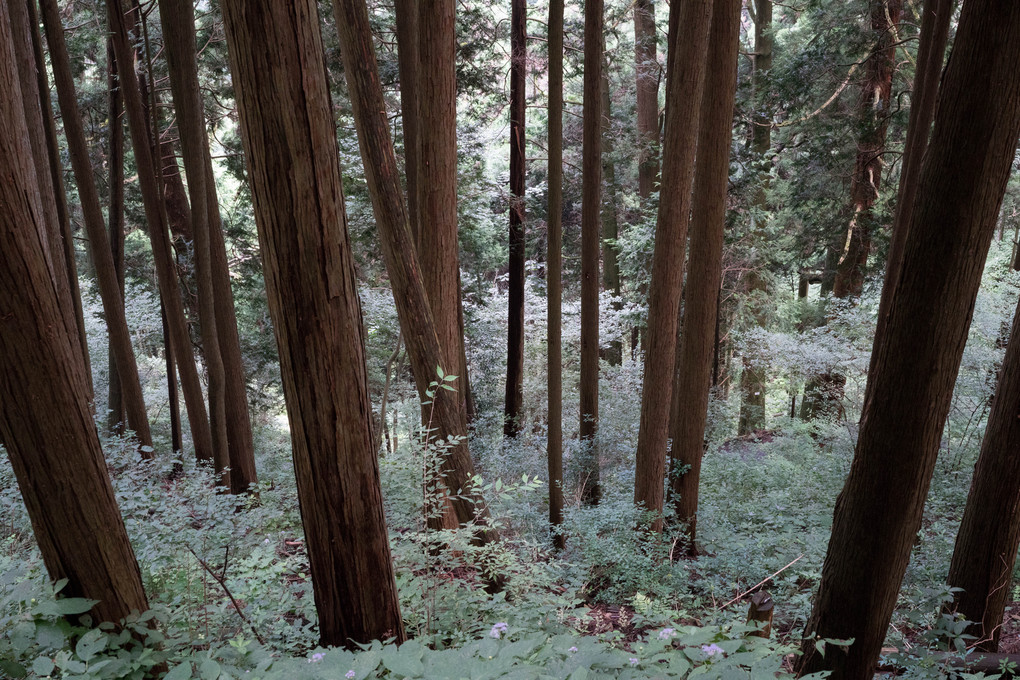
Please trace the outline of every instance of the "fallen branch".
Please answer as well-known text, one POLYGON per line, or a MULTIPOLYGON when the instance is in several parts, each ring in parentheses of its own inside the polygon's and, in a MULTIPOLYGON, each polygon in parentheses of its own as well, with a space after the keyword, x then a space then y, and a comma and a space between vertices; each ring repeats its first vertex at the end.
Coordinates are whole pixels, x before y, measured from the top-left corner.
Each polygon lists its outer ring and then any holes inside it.
POLYGON ((747 595, 752 593, 762 586, 770 581, 804 557, 804 555, 802 554, 788 564, 761 581, 751 588, 745 591, 717 609, 721 610, 726 608, 732 604, 738 601, 747 595))
MULTIPOLYGON (((203 559, 198 556, 190 546, 186 546, 189 551, 210 576, 218 583, 231 602, 233 606, 242 620, 251 630, 253 634, 260 644, 265 645, 265 641, 256 628, 244 614, 238 602, 231 593, 225 582, 224 577, 215 573, 203 559)), ((226 567, 226 556, 225 554, 224 565, 224 574, 226 567)), ((229 545, 227 548, 227 554, 229 554, 229 545)))

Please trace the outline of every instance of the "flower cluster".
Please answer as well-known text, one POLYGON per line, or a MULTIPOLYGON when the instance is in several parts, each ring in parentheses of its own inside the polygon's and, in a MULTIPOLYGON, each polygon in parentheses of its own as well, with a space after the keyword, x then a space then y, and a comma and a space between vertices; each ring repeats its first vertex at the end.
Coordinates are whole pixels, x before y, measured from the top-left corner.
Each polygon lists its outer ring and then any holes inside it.
POLYGON ((724 650, 716 644, 712 643, 713 644, 704 645, 703 644, 701 648, 704 653, 709 656, 713 656, 724 652, 724 650))
POLYGON ((505 622, 496 622, 492 627, 489 634, 491 638, 499 639, 503 637, 508 631, 508 624, 505 622))

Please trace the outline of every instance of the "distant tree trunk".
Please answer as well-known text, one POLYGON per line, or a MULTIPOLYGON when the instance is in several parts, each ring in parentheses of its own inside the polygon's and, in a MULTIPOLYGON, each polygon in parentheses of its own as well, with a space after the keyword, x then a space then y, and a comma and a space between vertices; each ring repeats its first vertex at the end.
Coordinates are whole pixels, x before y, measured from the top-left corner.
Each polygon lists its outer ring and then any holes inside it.
MULTIPOLYGON (((420 228, 418 253, 426 292, 440 342, 443 371, 458 376, 456 397, 464 411, 463 419, 467 422, 464 383, 466 375, 461 317, 460 271, 458 247, 457 176, 456 37, 455 0, 419 0, 418 112, 420 129, 429 131, 420 137, 419 194, 420 228)), ((434 528, 455 529, 458 525, 457 516, 448 500, 443 503, 442 512, 429 514, 434 528)), ((423 405, 423 419, 427 423, 432 405, 423 405)))
POLYGON ((37 62, 32 39, 32 31, 37 29, 37 24, 31 23, 28 10, 28 3, 23 0, 16 0, 10 3, 10 16, 14 40, 13 49, 18 62, 23 67, 18 70, 24 112, 39 190, 48 196, 41 202, 44 213, 43 233, 47 248, 46 253, 61 307, 66 313, 64 320, 81 356, 91 396, 92 392, 92 377, 90 360, 85 332, 72 245, 69 260, 66 239, 70 237, 69 227, 65 229, 58 213, 56 201, 49 198, 56 196, 46 138, 46 117, 52 115, 50 109, 43 110, 38 74, 40 62, 45 69, 45 61, 37 62))
MULTIPOLYGON (((442 363, 442 353, 434 321, 425 290, 410 230, 380 82, 367 8, 364 0, 334 0, 334 12, 339 32, 346 77, 370 195, 403 335, 419 395, 424 400, 431 381, 436 380, 435 368, 442 363)), ((476 536, 480 543, 497 538, 495 530, 485 528, 487 511, 469 482, 475 472, 466 441, 462 439, 451 447, 443 463, 444 478, 449 489, 462 492, 451 498, 457 517, 462 524, 478 519, 483 527, 476 536)), ((437 438, 464 437, 467 427, 460 399, 448 398, 441 389, 432 415, 437 438)))
POLYGON ((978 636, 977 649, 994 653, 998 648, 1005 606, 1011 595, 1012 576, 1020 539, 1020 478, 1020 418, 1016 417, 1020 409, 1020 305, 1018 305, 979 457, 955 545, 948 576, 948 585, 961 589, 950 608, 968 620, 976 623, 977 630, 967 631, 978 636))
POLYGON ((677 379, 673 388, 670 430, 672 442, 670 488, 677 519, 687 523, 688 551, 692 555, 697 553, 696 538, 699 482, 712 371, 714 342, 718 311, 717 300, 721 277, 733 112, 735 98, 741 0, 726 0, 715 3, 710 34, 706 82, 712 83, 703 96, 690 229, 690 259, 683 330, 678 357, 677 379))
POLYGON ((159 0, 159 8, 174 104, 188 184, 194 238, 193 247, 195 255, 201 339, 208 380, 209 415, 214 465, 219 484, 229 489, 231 485, 226 403, 226 378, 217 325, 210 237, 212 228, 210 215, 219 208, 208 203, 216 196, 205 128, 205 119, 198 78, 193 6, 191 0, 159 0))
POLYGON ((953 11, 953 0, 925 0, 908 124, 901 167, 898 195, 892 230, 885 283, 879 309, 879 317, 884 317, 891 302, 886 293, 894 290, 909 225, 922 161, 935 111, 936 101, 953 11))
MULTIPOLYGON (((760 250, 768 237, 764 227, 768 209, 767 196, 771 167, 771 113, 766 111, 767 95, 767 74, 771 70, 774 42, 772 32, 772 0, 755 0, 755 48, 752 64, 753 106, 752 148, 758 167, 757 187, 753 205, 750 229, 751 236, 760 250)), ((741 404, 737 434, 745 435, 765 427, 765 411, 767 372, 744 356, 741 377, 741 404)), ((758 256, 749 262, 744 284, 750 321, 761 328, 769 321, 765 301, 769 292, 769 281, 761 270, 765 264, 758 256)))
POLYGON ((580 401, 580 420, 579 431, 584 452, 584 462, 582 466, 582 502, 591 505, 597 504, 602 496, 599 475, 598 425, 599 355, 599 295, 600 285, 599 268, 601 233, 602 145, 603 109, 603 0, 586 0, 584 8, 584 55, 581 250, 581 302, 580 401))
POLYGON ((549 515, 553 531, 553 544, 558 549, 565 547, 565 538, 556 531, 563 521, 562 394, 562 222, 563 200, 563 44, 564 0, 550 0, 548 34, 549 63, 548 202, 547 271, 548 422, 549 515))
MULTIPOLYGON (((213 460, 212 436, 179 289, 177 273, 170 247, 169 237, 161 208, 161 202, 156 175, 157 166, 153 157, 145 108, 137 78, 124 76, 120 80, 145 211, 148 229, 160 292, 166 312, 193 441, 197 459, 213 460)), ((129 65, 135 63, 131 40, 119 0, 111 0, 108 4, 112 38, 118 64, 127 72, 129 65)))
POLYGON ((149 609, 139 571, 113 492, 93 417, 90 391, 74 326, 66 322, 69 310, 63 308, 46 253, 45 215, 55 215, 54 194, 41 192, 17 73, 29 66, 16 60, 8 2, 0 7, 0 121, 0 166, 4 180, 0 182, 0 289, 19 293, 0 296, 0 413, 0 439, 7 451, 50 579, 69 579, 61 595, 98 600, 91 612, 95 623, 110 621, 116 623, 132 612, 149 609), (50 208, 43 210, 43 201, 51 202, 50 208))
POLYGON ((635 58, 637 125, 640 146, 638 159, 639 181, 639 195, 646 200, 653 191, 659 168, 658 153, 659 131, 658 108, 659 66, 657 59, 657 48, 654 0, 636 0, 634 5, 635 58))
POLYGON ((402 129, 403 135, 408 216, 413 238, 416 244, 420 244, 421 224, 419 214, 419 206, 421 186, 419 176, 421 163, 419 104, 419 0, 395 0, 395 17, 399 75, 402 129))
MULTIPOLYGON (((125 291, 124 246, 124 131, 121 115, 123 111, 116 60, 111 39, 107 38, 107 49, 108 71, 107 77, 108 95, 109 146, 108 155, 109 179, 109 201, 108 218, 111 252, 117 280, 122 299, 125 291)), ((123 393, 112 340, 108 352, 109 378, 107 430, 111 432, 123 433, 125 417, 123 393)))
MULTIPOLYGON (((75 93, 74 82, 56 0, 42 0, 41 7, 64 129, 81 205, 84 223, 88 236, 89 252, 93 262, 111 344, 115 350, 129 427, 134 431, 142 447, 151 447, 152 441, 135 358, 125 316, 124 305, 103 217, 75 93)), ((151 451, 142 450, 143 457, 151 457, 151 451)))
POLYGON ((510 184, 509 271, 507 369, 504 436, 515 437, 520 431, 520 422, 523 397, 524 343, 525 234, 525 159, 526 72, 527 60, 526 37, 526 0, 511 0, 510 144, 510 184))
POLYGON ((851 179, 851 220, 841 247, 841 255, 837 268, 833 292, 838 298, 857 297, 863 292, 864 274, 871 245, 872 209, 878 198, 890 111, 893 75, 895 68, 895 28, 900 20, 902 5, 900 0, 870 0, 871 28, 877 43, 867 61, 865 79, 858 106, 859 123, 861 127, 854 170, 851 179))
POLYGON ((180 453, 183 449, 183 439, 175 356, 172 339, 168 327, 164 304, 161 298, 160 305, 161 319, 167 381, 167 392, 169 411, 172 453, 180 453))
MULTIPOLYGON (((601 82, 602 120, 601 130, 602 156, 602 166, 605 194, 602 198, 602 235, 603 287, 608 292, 612 292, 617 298, 621 295, 621 288, 619 264, 618 224, 616 204, 617 200, 617 186, 615 162, 613 158, 614 150, 610 91, 608 74, 609 70, 603 41, 602 51, 603 55, 601 82)), ((610 365, 620 365, 622 361, 622 341, 618 339, 612 341, 604 356, 610 365)), ((613 304, 614 309, 620 310, 620 303, 618 299, 613 304)))
POLYGON ((903 258, 887 317, 879 319, 854 460, 836 506, 831 537, 799 672, 831 671, 833 680, 864 680, 873 674, 921 518, 986 258, 1020 131, 1020 4, 983 0, 964 2, 950 61, 942 79, 934 130, 924 157, 903 258), (815 650, 813 638, 856 639, 847 652, 831 649, 824 657, 815 650))
POLYGON ((258 230, 292 436, 294 462, 322 644, 344 646, 387 638, 406 639, 400 612, 382 502, 366 369, 363 325, 345 213, 337 143, 316 6, 312 0, 299 0, 291 5, 225 0, 222 6, 258 230))
MULTIPOLYGON (((670 77, 667 83, 666 123, 663 150, 663 164, 650 289, 645 366, 636 462, 635 502, 656 513, 662 513, 668 428, 674 372, 678 308, 681 288, 695 154, 697 148, 700 112, 713 3, 708 0, 684 0, 678 10, 679 29, 670 34, 670 77)), ((654 521, 653 530, 661 531, 662 519, 654 521)))

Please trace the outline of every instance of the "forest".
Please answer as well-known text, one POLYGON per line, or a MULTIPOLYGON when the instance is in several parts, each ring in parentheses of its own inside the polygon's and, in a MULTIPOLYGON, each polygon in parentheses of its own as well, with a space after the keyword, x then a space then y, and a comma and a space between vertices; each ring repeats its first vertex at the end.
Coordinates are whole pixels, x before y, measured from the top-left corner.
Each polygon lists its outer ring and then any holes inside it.
POLYGON ((986 0, 2 0, 0 25, 0 679, 663 678, 745 680, 1001 677, 1020 673, 1020 171, 1020 1, 986 0))

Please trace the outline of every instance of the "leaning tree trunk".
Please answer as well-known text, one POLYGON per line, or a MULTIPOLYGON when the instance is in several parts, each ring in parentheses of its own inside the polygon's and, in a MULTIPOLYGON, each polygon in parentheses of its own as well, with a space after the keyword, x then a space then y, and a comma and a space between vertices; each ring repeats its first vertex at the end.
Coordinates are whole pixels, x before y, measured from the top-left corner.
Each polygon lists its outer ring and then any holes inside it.
POLYGON ((981 449, 954 549, 948 576, 949 586, 961 589, 950 608, 967 620, 976 622, 977 649, 994 653, 998 648, 1006 602, 1010 599, 1012 578, 1020 537, 1020 446, 1020 346, 1020 305, 1018 305, 981 449))
POLYGON ((655 14, 654 0, 635 0, 634 8, 636 96, 637 129, 640 143, 638 160, 639 180, 639 195, 646 200, 653 191, 659 168, 658 152, 659 132, 658 107, 659 65, 657 60, 655 14))
POLYGON ((547 294, 548 432, 549 516, 553 531, 553 545, 560 550, 566 545, 563 535, 557 531, 563 520, 562 393, 562 222, 563 198, 563 45, 564 0, 550 0, 548 34, 549 64, 549 92, 547 250, 547 294))
POLYGON ((110 0, 107 7, 116 57, 124 75, 120 80, 145 211, 148 229, 161 297, 164 304, 196 454, 200 460, 213 460, 212 435, 179 289, 177 273, 171 251, 167 227, 161 209, 161 202, 156 175, 157 167, 153 157, 144 105, 137 79, 128 75, 128 65, 134 64, 134 55, 120 0, 110 0))
POLYGON ((968 0, 963 6, 952 54, 942 80, 934 130, 924 158, 903 257, 887 317, 879 319, 855 455, 847 481, 837 500, 831 536, 799 672, 831 670, 834 680, 864 680, 873 674, 921 518, 984 266, 1020 130, 1020 4, 985 0, 968 0), (814 638, 856 639, 847 652, 831 649, 823 656, 815 650, 814 638))
MULTIPOLYGON (((674 372, 678 309, 683 273, 683 257, 686 241, 694 159, 697 146, 700 112, 713 3, 708 0, 685 0, 678 9, 679 29, 670 35, 670 76, 667 82, 667 117, 664 141, 662 177, 651 277, 643 389, 636 461, 635 502, 656 513, 662 513, 668 426, 674 372)), ((653 523, 653 530, 662 530, 661 518, 653 523)))
POLYGON ((687 523, 688 552, 695 555, 699 482, 711 381, 718 308, 717 301, 721 278, 732 123, 735 98, 741 0, 719 0, 713 11, 706 79, 714 85, 706 90, 702 105, 690 232, 690 269, 687 280, 684 324, 678 357, 677 379, 673 388, 670 432, 672 441, 670 487, 676 518, 687 523))
POLYGON ((0 118, 0 289, 19 293, 0 297, 0 439, 8 453, 51 580, 69 579, 61 594, 97 600, 91 611, 95 623, 106 621, 117 623, 134 611, 148 610, 140 572, 115 499, 91 409, 91 395, 74 326, 65 321, 71 311, 63 308, 47 259, 44 216, 55 215, 54 194, 41 193, 17 75, 29 65, 16 61, 8 5, 0 6, 0 118))
MULTIPOLYGON (((334 9, 349 92, 370 194, 399 318, 419 396, 424 400, 443 356, 413 242, 404 201, 379 77, 367 7, 364 0, 334 0, 334 9)), ((451 499, 459 521, 463 524, 477 520, 482 526, 476 536, 480 542, 496 539, 496 532, 486 527, 487 512, 479 495, 471 488, 474 469, 465 438, 467 426, 459 399, 446 398, 441 389, 434 402, 433 422, 437 439, 456 438, 443 462, 444 478, 448 488, 458 493, 451 499)))
POLYGON ((115 350, 129 426, 136 434, 141 445, 143 457, 151 456, 151 435, 136 363, 125 315, 124 305, 104 221, 75 93, 73 78, 56 0, 42 0, 41 7, 60 108, 88 240, 90 256, 93 261, 111 345, 115 350))
POLYGON ((419 174, 420 170, 419 111, 419 0, 396 0, 394 6, 398 59, 402 129, 403 137, 408 217, 414 241, 420 243, 419 195, 420 187, 419 174))
POLYGON ((322 644, 344 646, 393 637, 404 640, 381 495, 378 464, 373 439, 361 311, 345 213, 337 142, 315 1, 301 0, 290 5, 224 0, 223 11, 266 280, 292 436, 294 462, 322 644))
POLYGON ((504 416, 504 436, 514 437, 520 432, 523 400, 524 345, 525 235, 525 160, 526 73, 527 59, 526 36, 526 0, 511 0, 510 44, 511 50, 510 93, 510 182, 508 317, 507 369, 504 416))

